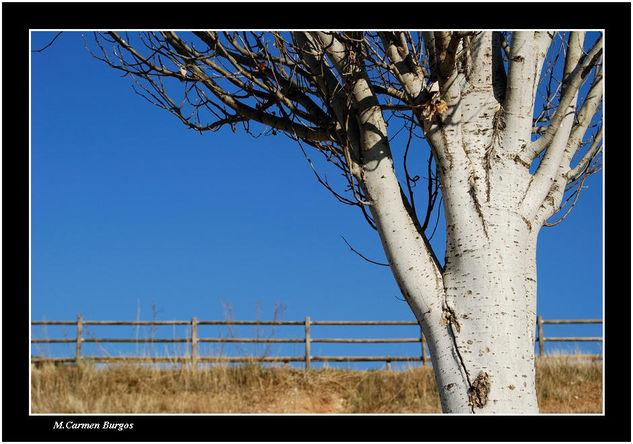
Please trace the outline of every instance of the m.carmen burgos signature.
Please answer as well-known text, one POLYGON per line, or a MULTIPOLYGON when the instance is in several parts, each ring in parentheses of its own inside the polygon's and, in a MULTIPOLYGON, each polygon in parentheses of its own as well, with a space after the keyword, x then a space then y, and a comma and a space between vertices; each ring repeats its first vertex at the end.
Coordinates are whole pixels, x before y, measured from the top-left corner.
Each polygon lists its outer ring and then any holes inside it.
POLYGON ((58 429, 69 430, 118 430, 116 431, 131 430, 134 428, 134 423, 113 423, 108 421, 98 422, 55 421, 53 427, 54 430, 58 429))

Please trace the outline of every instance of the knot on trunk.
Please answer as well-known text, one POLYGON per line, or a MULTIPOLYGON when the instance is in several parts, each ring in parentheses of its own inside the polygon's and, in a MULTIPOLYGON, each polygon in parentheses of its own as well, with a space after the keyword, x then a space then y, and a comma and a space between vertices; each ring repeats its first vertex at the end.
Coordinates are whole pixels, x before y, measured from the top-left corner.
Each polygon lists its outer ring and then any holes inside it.
POLYGON ((470 405, 474 408, 482 408, 486 405, 490 388, 490 383, 489 376, 486 372, 480 371, 477 377, 473 382, 469 390, 469 401, 470 405))
POLYGON ((459 334, 460 331, 460 325, 457 319, 454 309, 453 309, 446 304, 443 308, 441 319, 443 325, 452 325, 459 334))

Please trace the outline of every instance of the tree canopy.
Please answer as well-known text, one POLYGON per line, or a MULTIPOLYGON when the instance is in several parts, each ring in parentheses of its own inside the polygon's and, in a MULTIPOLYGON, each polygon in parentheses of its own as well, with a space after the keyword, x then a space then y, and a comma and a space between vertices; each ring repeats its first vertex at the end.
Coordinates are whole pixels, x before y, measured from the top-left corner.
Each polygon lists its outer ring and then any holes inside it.
MULTIPOLYGON (((468 75, 480 31, 432 32, 220 32, 210 31, 178 32, 165 31, 132 33, 106 32, 94 34, 94 41, 86 42, 93 55, 132 79, 134 91, 153 104, 171 113, 190 129, 204 133, 230 127, 234 132, 240 129, 254 136, 284 134, 300 144, 319 181, 343 203, 359 207, 370 224, 376 227, 368 208, 370 202, 360 176, 362 114, 378 107, 388 128, 388 143, 398 136, 402 142, 399 181, 404 202, 422 232, 430 238, 437 225, 441 196, 437 169, 446 157, 432 142, 431 126, 440 124, 448 108, 447 98, 440 95, 460 75, 468 75), (341 174, 343 185, 315 167, 304 144, 313 147, 341 174), (372 91, 362 102, 354 99, 353 89, 363 87, 372 91), (411 150, 423 150, 428 161, 411 163, 411 150), (426 185, 416 188, 422 177, 426 185)), ((598 33, 562 32, 538 32, 534 34, 540 46, 531 125, 532 141, 516 153, 516 160, 528 166, 535 180, 553 178, 561 196, 545 214, 545 225, 554 225, 563 220, 577 201, 586 178, 601 169, 602 149, 602 36, 598 33), (570 106, 576 104, 569 139, 563 146, 556 146, 556 136, 570 106), (568 159, 568 168, 560 168, 562 158, 568 159)), ((511 32, 494 32, 492 38, 492 82, 495 97, 506 113, 516 112, 523 105, 512 93, 518 66, 523 62, 518 37, 511 32)), ((493 124, 495 133, 505 129, 505 119, 495 118, 493 124)))

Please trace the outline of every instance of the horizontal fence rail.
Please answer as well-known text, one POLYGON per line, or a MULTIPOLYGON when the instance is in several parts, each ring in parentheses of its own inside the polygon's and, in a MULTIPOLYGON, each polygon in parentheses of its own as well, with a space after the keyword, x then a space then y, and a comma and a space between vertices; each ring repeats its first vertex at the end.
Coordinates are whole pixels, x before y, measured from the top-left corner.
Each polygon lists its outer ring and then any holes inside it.
MULTIPOLYGON (((419 325, 414 321, 312 321, 308 316, 302 321, 204 321, 193 318, 189 321, 88 321, 79 316, 76 321, 32 321, 31 326, 75 326, 76 334, 74 338, 31 339, 31 344, 75 343, 75 355, 71 357, 49 358, 38 356, 31 356, 31 364, 54 363, 79 363, 83 359, 94 362, 115 363, 125 362, 154 363, 174 363, 189 364, 194 368, 201 363, 222 363, 259 362, 278 363, 303 362, 307 370, 312 362, 385 362, 387 368, 391 369, 391 362, 420 362, 425 365, 430 363, 425 338, 420 328, 419 337, 401 338, 328 338, 312 337, 311 326, 376 326, 419 325), (422 353, 418 356, 312 356, 311 347, 313 343, 347 343, 351 344, 420 343, 422 353), (297 356, 248 356, 244 357, 224 356, 200 356, 198 347, 200 343, 304 343, 304 354, 297 356), (82 345, 86 343, 182 343, 187 344, 188 355, 163 357, 159 356, 83 356, 82 345), (293 338, 243 338, 199 337, 197 328, 203 325, 214 325, 287 326, 303 326, 303 337, 293 338), (85 337, 84 326, 148 326, 153 327, 174 325, 189 326, 190 333, 187 337, 175 338, 103 338, 85 337)), ((544 337, 543 326, 549 324, 602 324, 602 320, 544 320, 539 315, 536 320, 537 334, 535 340, 539 346, 539 355, 545 355, 544 343, 549 341, 566 342, 602 342, 602 337, 544 337)), ((600 355, 587 355, 597 359, 600 355)))

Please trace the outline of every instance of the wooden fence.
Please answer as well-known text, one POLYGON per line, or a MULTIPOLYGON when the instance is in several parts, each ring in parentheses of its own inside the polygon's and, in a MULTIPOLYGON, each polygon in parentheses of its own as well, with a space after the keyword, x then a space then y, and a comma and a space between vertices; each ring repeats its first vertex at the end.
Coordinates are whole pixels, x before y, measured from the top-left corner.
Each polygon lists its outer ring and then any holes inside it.
MULTIPOLYGON (((307 370, 312 362, 385 362, 387 369, 391 369, 391 362, 417 361, 425 365, 431 363, 424 336, 420 330, 419 337, 378 339, 372 338, 316 338, 311 335, 311 326, 374 326, 419 325, 414 321, 313 321, 307 316, 304 321, 201 321, 194 317, 189 321, 87 321, 78 316, 77 321, 33 321, 30 325, 67 325, 76 326, 76 338, 54 339, 31 339, 31 344, 75 343, 75 356, 62 358, 31 357, 32 364, 40 364, 45 362, 60 363, 72 362, 77 363, 83 358, 95 362, 143 362, 158 363, 162 362, 188 364, 195 368, 201 363, 238 362, 275 362, 280 363, 303 362, 307 370), (312 356, 311 345, 315 343, 421 343, 420 356, 312 356), (168 357, 152 356, 147 357, 135 356, 83 356, 82 345, 86 343, 185 343, 190 354, 185 356, 168 357), (303 343, 305 348, 302 356, 269 356, 247 357, 217 356, 199 356, 199 347, 200 343, 303 343), (304 337, 296 338, 211 338, 198 336, 198 327, 203 325, 237 325, 274 326, 303 325, 304 337), (110 326, 117 325, 140 326, 154 326, 178 325, 189 326, 190 336, 170 339, 156 338, 89 338, 84 335, 84 327, 90 325, 110 326)), ((544 320, 538 315, 537 320, 537 335, 535 339, 539 345, 539 355, 545 355, 544 343, 548 341, 569 342, 602 342, 602 337, 545 337, 543 333, 543 324, 602 324, 602 320, 544 320)), ((587 355, 597 359, 600 355, 587 355)))

